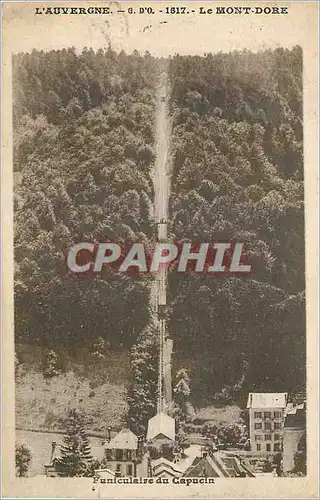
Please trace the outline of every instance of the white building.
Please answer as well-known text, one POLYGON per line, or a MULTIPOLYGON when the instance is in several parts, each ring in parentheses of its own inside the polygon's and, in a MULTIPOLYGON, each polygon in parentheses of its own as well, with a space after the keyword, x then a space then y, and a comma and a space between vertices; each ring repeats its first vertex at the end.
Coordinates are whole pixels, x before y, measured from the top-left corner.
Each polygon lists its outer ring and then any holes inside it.
POLYGON ((172 461, 174 455, 174 451, 176 447, 175 436, 175 420, 167 414, 160 412, 149 420, 148 424, 146 445, 152 460, 159 458, 161 456, 172 461))
POLYGON ((118 475, 128 477, 132 476, 134 477, 146 475, 147 465, 138 437, 129 429, 123 429, 105 445, 105 457, 108 463, 108 467, 118 475))
POLYGON ((285 414, 285 410, 287 403, 287 393, 249 393, 247 407, 249 410, 249 431, 251 447, 252 451, 266 455, 266 454, 279 452, 282 450, 283 432, 285 414))
POLYGON ((159 442, 175 442, 175 421, 173 418, 162 412, 160 412, 150 419, 148 423, 147 437, 147 441, 153 441, 157 440, 159 442))

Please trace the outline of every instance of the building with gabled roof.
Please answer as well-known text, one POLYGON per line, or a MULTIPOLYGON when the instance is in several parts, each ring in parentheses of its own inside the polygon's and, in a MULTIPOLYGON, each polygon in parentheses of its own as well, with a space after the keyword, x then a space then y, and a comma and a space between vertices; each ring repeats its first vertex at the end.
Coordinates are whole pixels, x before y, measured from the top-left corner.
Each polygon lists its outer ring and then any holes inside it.
POLYGON ((143 457, 142 442, 129 428, 122 429, 116 436, 114 436, 111 440, 105 444, 105 456, 109 468, 114 471, 118 475, 130 477, 131 476, 135 477, 138 475, 144 475, 146 467, 143 457))
POLYGON ((173 462, 168 460, 164 457, 159 457, 159 458, 151 462, 152 470, 152 477, 164 477, 168 478, 179 477, 181 476, 183 471, 179 465, 173 462))
POLYGON ((189 468, 184 472, 183 476, 186 477, 228 477, 228 473, 224 470, 222 466, 218 465, 209 455, 206 454, 201 457, 196 457, 189 468))
POLYGON ((137 449, 138 445, 138 438, 130 429, 126 428, 124 429, 123 429, 117 434, 111 440, 105 444, 105 449, 128 449, 133 450, 137 449))
POLYGON ((244 477, 248 476, 253 477, 253 474, 249 473, 249 471, 243 467, 239 459, 234 456, 225 456, 218 453, 210 453, 204 452, 201 457, 196 457, 184 473, 182 477, 220 477, 224 478, 235 477, 244 477))
POLYGON ((287 404, 287 400, 288 394, 286 393, 249 393, 247 405, 247 408, 256 408, 260 409, 269 408, 285 408, 287 404))
POLYGON ((159 412, 149 420, 146 439, 146 444, 150 454, 151 459, 156 459, 162 456, 168 459, 172 460, 174 455, 174 449, 176 448, 175 435, 175 420, 171 417, 163 412, 159 412))
POLYGON ((281 452, 282 447, 283 431, 285 412, 288 397, 288 393, 249 393, 247 405, 247 409, 249 409, 249 430, 251 450, 265 455, 271 453, 281 452))
POLYGON ((105 467, 103 468, 97 469, 94 471, 95 477, 99 477, 101 479, 113 479, 116 475, 116 474, 112 469, 105 467))
POLYGON ((160 412, 150 419, 148 423, 147 436, 147 441, 153 441, 156 439, 160 440, 164 440, 175 441, 175 420, 167 414, 160 412))

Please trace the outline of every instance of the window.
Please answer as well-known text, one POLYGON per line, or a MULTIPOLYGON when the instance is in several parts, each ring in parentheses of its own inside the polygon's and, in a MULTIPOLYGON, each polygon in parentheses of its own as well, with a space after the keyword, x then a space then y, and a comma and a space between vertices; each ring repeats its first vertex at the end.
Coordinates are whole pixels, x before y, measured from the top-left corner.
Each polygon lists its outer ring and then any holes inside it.
POLYGON ((262 429, 262 423, 255 423, 254 425, 254 429, 262 429))
POLYGON ((262 418, 262 412, 254 412, 254 418, 262 418))
POLYGON ((281 435, 279 434, 274 434, 274 440, 276 441, 280 441, 281 439, 281 435))
POLYGON ((265 434, 265 441, 271 441, 272 439, 272 435, 270 434, 265 434))
POLYGON ((127 476, 132 476, 133 469, 132 464, 128 464, 127 467, 127 476))
POLYGON ((277 452, 281 451, 281 447, 280 443, 275 443, 274 446, 274 451, 278 451, 277 452))
POLYGON ((271 412, 264 412, 264 418, 271 418, 271 412))
POLYGON ((269 452, 271 451, 271 445, 272 444, 268 443, 266 445, 266 451, 269 452))
POLYGON ((123 451, 120 449, 116 449, 116 460, 122 460, 123 458, 123 451))
POLYGON ((272 430, 271 423, 272 422, 265 422, 265 430, 272 430))
POLYGON ((121 477, 121 464, 116 464, 116 471, 115 473, 116 477, 121 477))
POLYGON ((261 451, 261 444, 257 444, 256 447, 257 451, 261 451))
POLYGON ((277 429, 281 429, 281 423, 279 422, 274 422, 274 429, 276 430, 277 429))
POLYGON ((259 441, 262 440, 262 436, 260 435, 255 435, 255 441, 259 441))
POLYGON ((274 414, 274 418, 281 418, 282 416, 282 412, 280 411, 275 411, 274 414))

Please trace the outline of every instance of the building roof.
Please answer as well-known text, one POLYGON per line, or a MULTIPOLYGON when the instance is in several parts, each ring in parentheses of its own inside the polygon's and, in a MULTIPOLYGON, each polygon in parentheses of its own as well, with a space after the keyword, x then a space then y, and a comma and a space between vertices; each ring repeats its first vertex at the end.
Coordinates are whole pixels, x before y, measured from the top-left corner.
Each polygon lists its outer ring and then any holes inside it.
POLYGON ((115 476, 116 474, 112 469, 108 468, 101 468, 99 469, 95 469, 94 474, 95 472, 95 476, 98 476, 104 478, 110 477, 111 478, 115 476))
POLYGON ((153 475, 156 476, 160 475, 165 471, 169 473, 173 476, 177 477, 181 475, 183 471, 177 464, 170 461, 163 457, 161 457, 157 459, 152 461, 153 475))
POLYGON ((189 447, 184 450, 184 458, 179 459, 179 467, 184 471, 189 467, 191 466, 194 461, 195 457, 201 456, 201 452, 202 448, 200 445, 195 444, 191 444, 189 447))
POLYGON ((105 449, 137 449, 138 445, 138 437, 129 429, 123 429, 107 443, 105 445, 105 449))
POLYGON ((203 476, 210 477, 228 477, 228 474, 224 466, 208 455, 203 457, 196 457, 193 462, 191 466, 184 472, 183 477, 199 477, 203 476))
POLYGON ((293 403, 289 403, 286 408, 286 415, 290 415, 290 414, 294 415, 300 410, 305 410, 306 408, 306 407, 305 403, 297 404, 299 405, 294 406, 293 403))
POLYGON ((171 417, 164 413, 160 412, 150 419, 148 423, 147 438, 147 442, 155 438, 161 434, 166 437, 175 442, 175 420, 171 417))
POLYGON ((238 458, 234 456, 224 456, 219 453, 215 454, 207 454, 204 456, 195 458, 192 464, 183 474, 184 477, 197 477, 201 476, 214 477, 239 477, 244 476, 254 477, 253 473, 243 466, 238 458))
POLYGON ((254 408, 258 409, 262 408, 285 408, 287 400, 287 393, 249 393, 247 405, 247 408, 254 408))
POLYGON ((285 429, 289 428, 306 429, 306 407, 304 403, 301 404, 294 407, 287 407, 286 412, 284 427, 285 429))
POLYGON ((227 457, 221 457, 221 460, 223 463, 229 476, 232 477, 238 477, 242 474, 247 472, 236 457, 231 457, 225 456, 227 457))

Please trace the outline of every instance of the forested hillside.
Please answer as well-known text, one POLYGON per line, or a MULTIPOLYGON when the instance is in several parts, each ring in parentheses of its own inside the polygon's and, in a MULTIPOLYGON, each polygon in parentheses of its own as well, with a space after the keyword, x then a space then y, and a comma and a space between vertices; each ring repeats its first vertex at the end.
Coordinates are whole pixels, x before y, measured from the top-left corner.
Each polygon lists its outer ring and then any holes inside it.
MULTIPOLYGON (((14 202, 15 232, 15 332, 19 358, 20 412, 27 408, 30 415, 38 404, 36 394, 28 405, 27 386, 35 383, 42 387, 43 427, 54 425, 62 419, 72 391, 74 405, 89 397, 93 429, 110 422, 104 413, 109 402, 99 396, 116 391, 122 411, 108 414, 120 421, 128 403, 129 417, 141 426, 155 411, 157 371, 157 349, 154 331, 149 327, 149 301, 148 278, 121 276, 113 271, 105 271, 102 275, 78 279, 66 271, 66 254, 75 242, 109 240, 126 243, 153 240, 154 230, 149 211, 154 198, 151 171, 154 161, 155 89, 166 61, 144 54, 85 49, 80 54, 71 49, 15 55, 13 59, 13 93, 15 197, 14 202), (49 385, 37 375, 42 369, 39 358, 50 349, 58 352, 58 375, 53 375, 49 385), (124 362, 120 379, 112 379, 112 356, 124 362), (73 390, 59 400, 59 384, 70 378, 73 390), (88 376, 85 355, 77 363, 71 356, 80 350, 90 355, 88 376), (92 356, 99 345, 104 355, 97 364, 92 356), (38 349, 36 359, 29 355, 35 345, 38 349), (55 390, 51 400, 45 392, 55 390)), ((174 341, 174 371, 186 366, 190 369, 193 404, 205 406, 215 401, 230 402, 244 400, 247 390, 294 390, 305 385, 304 244, 302 94, 302 52, 297 46, 291 51, 280 49, 254 54, 248 51, 202 56, 175 56, 169 59, 170 102, 173 127, 171 145, 172 171, 170 217, 171 238, 178 241, 211 242, 224 240, 246 242, 253 267, 252 275, 244 279, 170 274, 169 332, 174 341)))
POLYGON ((197 361, 194 371, 193 388, 200 400, 212 396, 223 401, 242 397, 247 390, 292 390, 305 383, 304 254, 303 164, 302 133, 302 54, 299 46, 290 51, 282 49, 254 54, 247 51, 203 56, 174 56, 170 63, 170 73, 173 122, 173 171, 171 201, 172 236, 177 240, 202 241, 240 241, 246 243, 253 268, 251 278, 219 278, 172 275, 170 281, 172 304, 171 329, 178 358, 185 356, 197 361))
POLYGON ((65 262, 68 250, 75 242, 100 240, 124 241, 145 240, 150 233, 149 207, 153 198, 151 180, 149 175, 154 156, 153 149, 154 92, 155 80, 154 60, 150 56, 142 57, 135 53, 131 56, 121 53, 85 50, 78 56, 73 49, 45 53, 34 51, 30 54, 19 54, 13 58, 14 92, 14 170, 23 178, 15 190, 15 250, 16 338, 21 342, 39 343, 48 347, 86 344, 101 335, 112 344, 130 346, 148 321, 148 293, 143 281, 121 278, 114 274, 93 279, 76 279, 68 274, 65 262))
MULTIPOLYGON (((154 92, 158 78, 155 60, 147 52, 143 58, 136 51, 132 55, 118 54, 110 49, 96 52, 85 49, 79 54, 73 49, 17 55, 13 57, 14 139, 15 204, 15 332, 19 371, 17 394, 17 424, 24 426, 58 427, 69 404, 80 406, 85 399, 89 428, 118 425, 118 418, 126 404, 126 391, 130 383, 130 363, 123 363, 127 378, 110 375, 113 359, 123 359, 124 353, 135 369, 141 355, 135 343, 149 320, 149 293, 145 279, 124 277, 108 271, 98 276, 78 279, 67 272, 66 261, 67 252, 75 242, 111 240, 128 244, 134 240, 145 241, 152 233, 149 210, 153 199, 153 188, 150 172, 154 159, 154 92), (63 372, 74 371, 74 390, 58 392, 64 380, 63 372), (42 361, 29 364, 34 346, 41 346, 42 361), (46 360, 48 349, 55 349, 58 360, 46 360), (84 348, 88 354, 87 360, 76 361, 84 348), (93 355, 96 349, 103 359, 97 364, 93 355), (49 365, 50 380, 45 380, 49 365)), ((131 388, 131 403, 135 402, 139 394, 131 388)), ((152 387, 154 401, 157 395, 152 387)))

